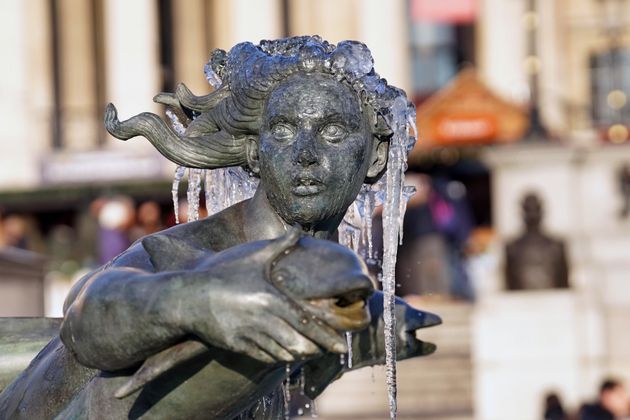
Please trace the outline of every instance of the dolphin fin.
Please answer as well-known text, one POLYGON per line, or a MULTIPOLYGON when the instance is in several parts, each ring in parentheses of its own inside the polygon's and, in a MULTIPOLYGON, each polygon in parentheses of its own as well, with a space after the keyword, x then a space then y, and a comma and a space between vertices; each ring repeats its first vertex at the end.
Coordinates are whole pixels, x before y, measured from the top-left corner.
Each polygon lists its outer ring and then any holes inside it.
POLYGON ((124 385, 117 389, 114 396, 119 399, 125 398, 144 386, 151 381, 172 368, 201 354, 209 349, 204 343, 194 340, 189 340, 177 344, 162 351, 146 359, 142 365, 124 385))
POLYGON ((268 245, 264 247, 263 251, 265 254, 265 278, 270 279, 272 267, 276 259, 289 249, 296 245, 300 238, 301 232, 301 228, 298 226, 295 226, 288 228, 286 234, 271 241, 268 245))

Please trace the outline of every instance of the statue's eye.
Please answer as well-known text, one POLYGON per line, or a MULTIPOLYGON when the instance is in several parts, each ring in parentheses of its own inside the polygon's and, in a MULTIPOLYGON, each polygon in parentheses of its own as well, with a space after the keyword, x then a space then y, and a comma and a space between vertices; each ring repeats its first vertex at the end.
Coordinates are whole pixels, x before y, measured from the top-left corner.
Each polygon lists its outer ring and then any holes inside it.
POLYGON ((294 130, 289 126, 285 124, 279 123, 281 124, 275 124, 271 129, 271 133, 274 138, 279 141, 286 141, 291 139, 294 135, 294 130))
POLYGON ((346 129, 342 126, 338 124, 327 124, 320 132, 321 136, 328 141, 335 143, 341 141, 345 137, 347 133, 346 129))

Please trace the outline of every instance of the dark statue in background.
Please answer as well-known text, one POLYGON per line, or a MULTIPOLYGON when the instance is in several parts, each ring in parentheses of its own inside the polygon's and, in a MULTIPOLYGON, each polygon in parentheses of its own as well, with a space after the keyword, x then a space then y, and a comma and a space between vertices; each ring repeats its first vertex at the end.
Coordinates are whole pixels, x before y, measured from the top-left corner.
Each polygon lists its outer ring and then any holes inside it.
POLYGON ((522 235, 506 245, 505 277, 507 290, 527 290, 561 288, 568 288, 568 265, 563 241, 551 237, 542 230, 542 222, 544 214, 541 200, 536 194, 530 193, 525 195, 521 203, 523 221, 525 230, 522 235))
MULTIPOLYGON (((335 46, 314 36, 236 45, 230 52, 214 51, 210 64, 223 83, 207 96, 195 97, 181 84, 175 94, 158 94, 156 101, 166 104, 188 124, 180 136, 155 114, 143 113, 121 123, 112 104, 106 109, 105 124, 110 133, 123 140, 143 135, 165 156, 179 165, 207 169, 241 165, 261 181, 253 197, 206 218, 143 237, 122 254, 77 282, 67 298, 60 335, 52 340, 21 375, 0 396, 0 419, 100 418, 276 418, 283 408, 282 395, 276 391, 288 375, 304 371, 307 395, 314 399, 327 385, 350 368, 339 363, 340 355, 348 351, 344 332, 353 331, 353 368, 383 363, 383 294, 374 290, 363 261, 352 251, 335 243, 339 223, 364 184, 376 182, 385 172, 392 131, 385 118, 400 98, 410 107, 403 92, 390 86, 374 72, 370 52, 361 42, 345 41, 335 46)), ((400 300, 396 301, 398 359, 433 353, 435 346, 415 339, 415 330, 440 323, 438 316, 416 310, 400 300)))

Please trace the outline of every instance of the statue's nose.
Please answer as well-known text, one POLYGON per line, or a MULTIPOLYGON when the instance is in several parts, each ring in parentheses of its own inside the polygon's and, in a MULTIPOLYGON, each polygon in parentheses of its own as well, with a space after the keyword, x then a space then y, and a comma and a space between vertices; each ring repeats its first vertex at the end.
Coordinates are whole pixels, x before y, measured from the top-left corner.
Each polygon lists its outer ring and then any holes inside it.
POLYGON ((295 143, 295 161, 303 166, 309 166, 314 164, 318 162, 318 155, 315 146, 313 137, 307 133, 302 132, 298 136, 295 143))

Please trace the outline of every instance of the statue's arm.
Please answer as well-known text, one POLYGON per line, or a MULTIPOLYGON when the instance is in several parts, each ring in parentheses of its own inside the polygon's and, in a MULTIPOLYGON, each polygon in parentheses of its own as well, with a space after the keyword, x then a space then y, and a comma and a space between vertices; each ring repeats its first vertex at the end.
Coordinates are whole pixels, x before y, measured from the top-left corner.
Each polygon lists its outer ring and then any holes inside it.
MULTIPOLYGON (((115 370, 131 366, 180 339, 184 334, 173 318, 172 298, 175 290, 183 284, 185 274, 176 272, 154 273, 148 256, 139 242, 109 264, 84 277, 73 287, 66 300, 64 307, 64 319, 60 333, 61 338, 67 348, 71 350, 82 364, 104 370, 115 370)), ((187 273, 187 277, 198 273, 187 273)))
POLYGON ((76 354, 77 359, 84 365, 110 371, 129 367, 174 344, 189 335, 197 336, 205 343, 249 356, 264 363, 291 362, 321 355, 321 348, 338 353, 346 351, 345 342, 334 329, 324 324, 309 321, 312 316, 264 278, 262 270, 256 270, 268 259, 269 249, 277 248, 279 239, 262 248, 251 247, 229 259, 222 259, 197 269, 155 272, 148 256, 141 243, 137 243, 110 264, 81 280, 69 294, 60 335, 65 345, 76 354))

